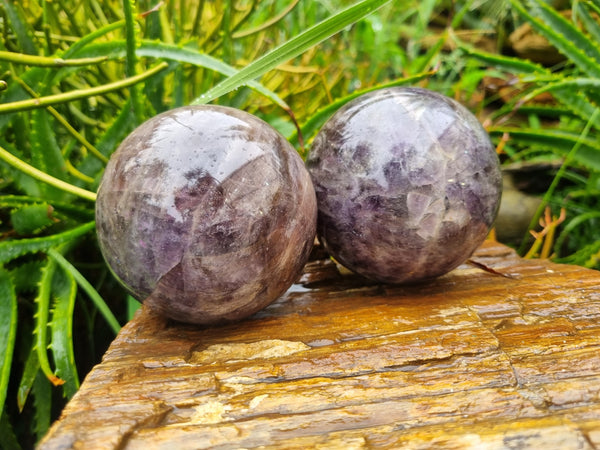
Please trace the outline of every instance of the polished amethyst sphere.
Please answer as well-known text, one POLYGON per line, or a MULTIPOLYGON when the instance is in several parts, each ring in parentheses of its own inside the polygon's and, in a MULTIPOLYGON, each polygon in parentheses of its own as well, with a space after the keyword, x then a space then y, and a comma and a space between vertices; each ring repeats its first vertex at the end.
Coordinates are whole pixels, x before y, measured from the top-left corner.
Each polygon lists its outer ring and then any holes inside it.
POLYGON ((281 135, 265 122, 243 111, 219 106, 194 106, 179 108, 159 115, 142 124, 125 139, 108 163, 98 192, 96 218, 99 243, 104 257, 114 274, 135 297, 167 317, 189 323, 204 324, 241 319, 261 309, 279 297, 299 276, 314 242, 317 215, 315 193, 308 173, 299 155, 281 135))
POLYGON ((307 165, 315 187, 318 207, 318 236, 331 255, 349 269, 371 279, 391 283, 414 282, 433 278, 443 274, 463 263, 484 240, 496 216, 501 194, 501 175, 498 158, 487 134, 475 117, 457 102, 440 94, 422 88, 388 88, 366 94, 345 105, 330 118, 316 137, 307 159, 307 165))

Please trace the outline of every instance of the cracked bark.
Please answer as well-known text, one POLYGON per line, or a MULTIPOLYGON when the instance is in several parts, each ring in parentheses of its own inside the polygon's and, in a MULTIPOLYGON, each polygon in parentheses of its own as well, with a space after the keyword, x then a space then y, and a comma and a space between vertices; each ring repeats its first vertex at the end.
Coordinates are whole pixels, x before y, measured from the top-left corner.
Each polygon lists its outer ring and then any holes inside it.
POLYGON ((143 308, 121 332, 101 362, 88 376, 80 389, 38 448, 43 449, 66 448, 179 448, 373 448, 462 448, 467 447, 514 448, 600 448, 600 273, 582 268, 520 259, 509 248, 487 241, 473 257, 492 272, 465 265, 430 283, 410 286, 380 285, 353 275, 341 275, 331 261, 324 259, 310 261, 298 283, 277 302, 243 322, 210 329, 172 323, 143 308))

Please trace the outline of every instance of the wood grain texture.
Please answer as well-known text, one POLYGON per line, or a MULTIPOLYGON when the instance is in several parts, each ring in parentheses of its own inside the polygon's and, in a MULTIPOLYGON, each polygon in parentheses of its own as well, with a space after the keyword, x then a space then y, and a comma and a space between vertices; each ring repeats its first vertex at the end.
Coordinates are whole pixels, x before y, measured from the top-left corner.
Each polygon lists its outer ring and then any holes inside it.
POLYGON ((330 259, 311 260, 300 280, 277 302, 241 323, 207 329, 173 323, 143 308, 122 330, 100 363, 91 373, 38 448, 43 449, 78 448, 86 449, 317 448, 359 449, 364 448, 480 448, 493 449, 538 448, 585 449, 600 448, 600 272, 543 261, 520 259, 511 249, 493 242, 485 242, 472 259, 510 278, 465 265, 430 283, 411 286, 383 286, 352 275, 341 275, 330 259))

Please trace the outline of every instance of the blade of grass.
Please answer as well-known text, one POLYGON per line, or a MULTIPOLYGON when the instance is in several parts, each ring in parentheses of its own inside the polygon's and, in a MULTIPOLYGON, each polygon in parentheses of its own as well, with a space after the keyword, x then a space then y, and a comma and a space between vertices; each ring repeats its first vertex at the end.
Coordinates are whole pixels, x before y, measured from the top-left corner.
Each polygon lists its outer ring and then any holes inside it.
POLYGON ((553 96, 561 102, 565 106, 582 119, 587 120, 592 114, 593 116, 596 107, 595 102, 591 101, 581 92, 572 89, 564 91, 558 90, 553 93, 553 96))
POLYGON ((423 0, 415 4, 417 11, 416 26, 417 24, 417 36, 419 37, 426 33, 429 25, 431 21, 431 18, 437 3, 437 0, 423 0))
MULTIPOLYGON (((71 203, 67 203, 52 201, 51 205, 54 209, 66 214, 71 215, 76 219, 85 220, 92 220, 94 217, 94 213, 93 209, 83 208, 71 203)), ((46 202, 47 200, 41 197, 35 197, 19 195, 0 195, 0 208, 14 208, 26 205, 46 202)))
MULTIPOLYGON (((20 83, 16 82, 14 83, 10 83, 8 89, 2 93, 2 104, 7 104, 24 100, 25 99, 30 99, 30 95, 23 89, 20 83)), ((44 79, 48 70, 47 68, 36 67, 32 67, 19 76, 19 79, 29 86, 37 87, 44 79)), ((15 114, 0 114, 0 130, 5 130, 7 126, 11 125, 13 126, 24 118, 15 117, 15 114)))
POLYGON ((96 193, 78 187, 61 180, 50 175, 26 163, 1 147, 0 148, 0 159, 20 171, 36 179, 56 188, 90 201, 96 201, 96 193))
MULTIPOLYGON (((577 78, 562 78, 553 82, 547 82, 551 80, 540 80, 546 84, 532 91, 523 97, 523 101, 528 101, 541 94, 541 93, 573 87, 579 89, 589 90, 597 90, 600 86, 600 80, 596 78, 587 78, 579 77, 577 78)), ((535 77, 531 78, 527 77, 522 80, 526 82, 536 81, 535 77)))
POLYGON ((206 2, 206 0, 199 0, 199 4, 196 11, 195 10, 195 15, 193 20, 192 22, 192 26, 191 35, 196 37, 199 33, 200 28, 202 20, 202 16, 204 11, 204 7, 206 2))
MULTIPOLYGON (((506 71, 510 73, 522 73, 527 74, 532 73, 549 74, 549 71, 542 66, 524 59, 501 55, 494 54, 479 50, 462 42, 459 42, 459 48, 468 55, 484 63, 500 70, 506 71)), ((458 40, 455 36, 454 40, 458 40)))
MULTIPOLYGON (((133 130, 134 126, 133 114, 129 105, 131 99, 127 99, 121 110, 110 124, 104 133, 98 137, 95 143, 96 148, 107 158, 115 151, 121 141, 133 130)), ((88 174, 95 174, 94 188, 99 184, 101 175, 103 173, 102 169, 104 165, 100 160, 95 157, 87 157, 78 166, 78 170, 88 174)))
POLYGON ((31 347, 27 358, 25 364, 17 392, 17 405, 20 413, 23 411, 26 402, 30 393, 37 374, 40 368, 37 352, 34 343, 31 347))
POLYGON ((8 384, 10 376, 17 329, 17 300, 15 290, 10 276, 8 272, 2 268, 0 268, 0 300, 0 414, 3 414, 8 384))
MULTIPOLYGON (((135 4, 135 0, 123 0, 123 10, 125 18, 126 40, 126 61, 125 70, 126 76, 130 78, 135 77, 136 73, 136 64, 137 60, 136 53, 136 35, 134 15, 135 4)), ((141 123, 144 117, 143 104, 141 100, 141 95, 137 83, 129 86, 131 104, 137 124, 141 123)))
POLYGON ((58 57, 47 57, 4 51, 0 51, 0 61, 10 62, 18 64, 46 67, 84 66, 89 65, 98 64, 106 61, 107 57, 101 57, 77 59, 65 59, 58 57))
POLYGON ((459 10, 455 13, 453 17, 449 28, 452 30, 457 29, 461 24, 466 15, 474 8, 472 6, 475 0, 468 0, 463 3, 459 10))
MULTIPOLYGON (((574 161, 581 147, 586 139, 593 124, 600 112, 600 108, 597 108, 586 124, 575 143, 569 152, 565 157, 562 164, 555 175, 550 185, 546 191, 538 208, 529 225, 530 230, 534 229, 549 202, 551 197, 570 164, 574 161)), ((524 252, 529 241, 529 236, 525 236, 521 243, 519 250, 520 253, 524 252)), ((596 155, 596 161, 600 163, 600 151, 596 155)), ((600 166, 599 168, 595 170, 600 170, 600 166)))
POLYGON ((562 45, 565 51, 568 47, 564 47, 565 43, 573 44, 587 55, 595 64, 596 70, 600 69, 600 48, 597 42, 591 39, 571 21, 544 0, 527 0, 529 4, 529 9, 534 16, 542 20, 559 38, 553 43, 551 34, 545 37, 560 50, 562 45))
POLYGON ((65 59, 70 58, 75 54, 80 51, 85 47, 95 40, 109 33, 125 26, 125 20, 121 20, 114 23, 107 25, 96 30, 86 35, 79 39, 72 45, 66 51, 63 56, 65 59))
POLYGON ((32 388, 34 416, 33 427, 37 441, 41 440, 48 430, 51 422, 52 400, 52 386, 45 378, 41 372, 37 372, 32 388))
POLYGON ((82 89, 64 93, 42 97, 35 99, 12 102, 0 105, 0 114, 22 111, 39 108, 43 108, 49 106, 104 94, 129 87, 143 81, 168 67, 167 62, 163 62, 142 73, 117 82, 109 83, 99 86, 87 89, 82 89))
POLYGON ((0 264, 5 263, 26 254, 46 251, 52 247, 67 242, 94 230, 96 222, 92 221, 76 227, 64 232, 42 237, 22 239, 9 241, 7 240, 0 242, 0 264))
POLYGON ((52 248, 48 250, 48 254, 54 260, 68 273, 75 279, 80 288, 82 288, 90 298, 116 335, 119 332, 121 327, 114 315, 102 298, 94 288, 80 272, 56 250, 52 248))
MULTIPOLYGON (((31 148, 31 164, 42 172, 49 176, 60 177, 64 177, 66 173, 65 161, 57 141, 57 136, 51 123, 49 115, 46 110, 35 110, 31 115, 31 127, 32 131, 30 136, 31 148)), ((64 198, 64 190, 60 189, 58 190, 49 183, 44 183, 40 185, 41 195, 50 198, 64 198)))
POLYGON ((574 12, 576 12, 577 16, 581 21, 590 35, 596 42, 600 42, 600 25, 592 14, 592 10, 594 14, 600 13, 600 9, 597 8, 592 4, 588 2, 574 2, 574 12))
POLYGON ((42 16, 42 29, 44 34, 46 47, 46 54, 50 55, 54 53, 53 47, 54 47, 51 37, 50 32, 50 28, 51 26, 49 22, 49 17, 52 13, 52 9, 50 5, 49 6, 50 1, 43 1, 42 4, 43 11, 42 16))
POLYGON ((10 29, 12 29, 16 36, 19 43, 19 48, 23 49, 25 53, 33 55, 39 54, 34 42, 32 33, 22 13, 18 8, 20 5, 13 1, 7 0, 2 0, 2 5, 9 23, 10 23, 10 29))
POLYGON ((191 104, 205 104, 243 85, 281 64, 293 58, 359 20, 390 1, 391 0, 363 0, 309 28, 270 52, 250 63, 233 76, 229 77, 192 101, 191 104))
POLYGON ((414 59, 411 65, 411 73, 420 73, 426 70, 432 66, 432 62, 434 59, 441 51, 448 39, 448 33, 444 32, 441 37, 439 37, 435 44, 431 46, 431 48, 426 51, 424 55, 414 59))
POLYGON ((245 8, 245 12, 239 18, 236 22, 232 24, 231 31, 232 34, 238 31, 249 19, 253 13, 256 10, 260 0, 252 0, 251 4, 245 8))
POLYGON ((233 55, 232 25, 232 14, 234 7, 233 0, 224 0, 224 6, 223 10, 220 34, 222 38, 220 46, 221 50, 221 56, 225 62, 231 62, 233 55))
MULTIPOLYGON (((559 100, 574 113, 586 121, 595 111, 595 105, 584 94, 592 93, 600 88, 600 80, 593 78, 564 78, 557 81, 551 82, 540 80, 541 87, 535 89, 520 98, 517 103, 516 108, 520 108, 520 105, 535 99, 539 95, 546 92, 553 92, 555 97, 559 100)), ((530 78, 526 76, 523 81, 536 81, 535 77, 530 78)), ((600 117, 596 124, 596 126, 600 126, 600 117)))
MULTIPOLYGON (((130 108, 128 106, 126 101, 126 103, 121 111, 107 129, 105 133, 96 141, 96 146, 100 152, 108 158, 118 145, 130 131, 134 128, 131 118, 130 108)), ((94 163, 98 161, 94 159, 94 163)))
POLYGON ((563 116, 574 117, 574 115, 570 109, 556 105, 543 105, 534 104, 530 105, 524 105, 519 108, 519 112, 525 116, 530 115, 535 115, 541 118, 548 118, 557 119, 563 116))
POLYGON ((141 307, 141 303, 129 294, 127 297, 127 321, 131 320, 134 316, 135 312, 141 307))
POLYGON ((4 450, 21 450, 22 448, 18 441, 17 437, 9 418, 8 414, 4 411, 0 417, 0 435, 3 439, 4 450))
POLYGON ((36 261, 31 261, 18 265, 10 270, 11 277, 15 288, 15 291, 20 294, 27 294, 34 293, 38 282, 41 276, 41 269, 43 265, 42 261, 38 260, 36 261))
POLYGON ((600 14, 600 0, 588 0, 584 2, 587 7, 597 14, 600 14))
POLYGON ((240 39, 263 31, 276 24, 292 11, 299 2, 299 0, 293 0, 287 7, 278 14, 266 20, 257 27, 245 30, 238 31, 232 35, 233 39, 240 39))
MULTIPOLYGON (((48 106, 46 109, 73 137, 93 155, 106 164, 109 160, 101 153, 80 133, 52 106, 48 106)), ((19 77, 13 76, 13 77, 33 98, 39 98, 39 95, 32 89, 19 77)), ((102 58, 107 59, 107 56, 102 58)))

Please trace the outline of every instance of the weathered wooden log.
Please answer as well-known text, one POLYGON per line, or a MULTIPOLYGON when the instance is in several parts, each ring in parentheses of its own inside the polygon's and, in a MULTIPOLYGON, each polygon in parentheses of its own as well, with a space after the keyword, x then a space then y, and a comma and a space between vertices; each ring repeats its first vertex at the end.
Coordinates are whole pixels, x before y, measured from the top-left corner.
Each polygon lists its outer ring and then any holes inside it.
POLYGON ((538 260, 523 260, 507 247, 488 241, 473 256, 475 262, 499 272, 495 274, 467 264, 432 282, 410 286, 380 285, 352 275, 341 275, 330 259, 310 261, 301 279, 278 301, 246 321, 221 327, 201 328, 169 322, 144 308, 127 324, 40 444, 39 449, 78 448, 92 449, 311 448, 540 448, 583 449, 600 447, 600 272, 538 260))

